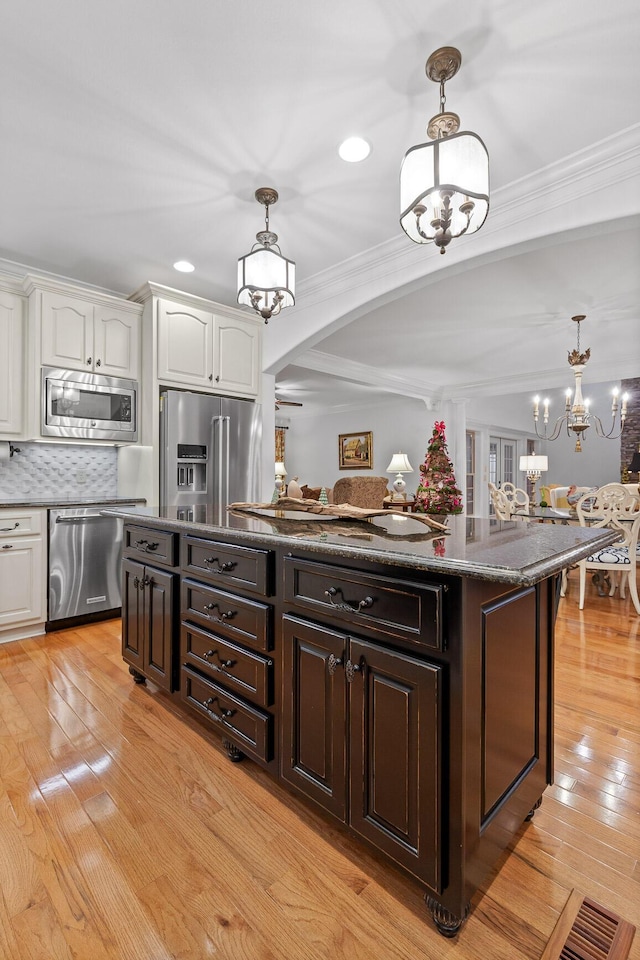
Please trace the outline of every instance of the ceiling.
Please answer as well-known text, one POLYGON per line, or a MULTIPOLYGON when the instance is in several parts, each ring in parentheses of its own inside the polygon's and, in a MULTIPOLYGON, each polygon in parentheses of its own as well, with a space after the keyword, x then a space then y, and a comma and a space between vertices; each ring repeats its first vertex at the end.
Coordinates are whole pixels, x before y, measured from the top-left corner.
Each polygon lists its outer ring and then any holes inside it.
POLYGON ((0 152, 0 258, 129 295, 149 279, 224 303, 235 303, 236 259, 249 250, 265 213, 252 196, 258 186, 274 186, 281 196, 270 215, 284 254, 297 262, 298 302, 266 327, 266 356, 281 396, 306 402, 287 413, 306 415, 317 405, 363 402, 381 389, 418 397, 469 396, 523 389, 533 380, 566 381, 566 350, 574 346, 573 313, 586 313, 582 339, 592 347, 592 371, 604 377, 637 375, 640 370, 640 59, 640 6, 633 0, 618 0, 615 18, 602 0, 395 0, 326 1, 314 5, 293 0, 225 2, 147 0, 99 2, 24 0, 4 6, 0 78, 3 148, 0 152), (464 65, 447 87, 447 106, 485 140, 490 156, 492 203, 486 226, 441 257, 433 247, 412 245, 399 228, 398 171, 406 148, 425 140, 426 121, 438 110, 438 87, 424 77, 427 55, 445 43, 460 47, 464 65), (371 157, 359 164, 346 164, 336 155, 340 140, 357 133, 372 143, 371 157), (179 258, 196 264, 194 274, 178 274, 171 266, 179 258))

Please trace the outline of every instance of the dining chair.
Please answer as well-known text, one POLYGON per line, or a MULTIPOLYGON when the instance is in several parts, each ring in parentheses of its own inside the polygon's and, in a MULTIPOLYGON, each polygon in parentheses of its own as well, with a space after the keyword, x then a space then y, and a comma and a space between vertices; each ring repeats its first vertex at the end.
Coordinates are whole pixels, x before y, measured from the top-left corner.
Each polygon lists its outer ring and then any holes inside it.
POLYGON ((496 518, 500 520, 511 520, 511 510, 509 501, 501 488, 496 487, 491 481, 488 484, 491 500, 496 518))
MULTIPOLYGON (((631 598, 637 612, 640 616, 640 605, 637 586, 638 538, 640 527, 640 501, 626 490, 621 483, 609 483, 592 492, 585 494, 577 503, 576 510, 580 526, 596 528, 607 527, 619 532, 619 540, 579 562, 580 587, 579 600, 579 610, 584 608, 585 591, 587 570, 602 572, 609 571, 620 575, 619 587, 621 599, 626 596, 626 585, 628 581, 631 598)), ((616 581, 612 578, 610 596, 615 592, 616 581)))
POLYGON ((525 489, 516 487, 512 482, 505 482, 500 489, 506 498, 509 504, 511 513, 528 514, 530 506, 530 499, 525 489))

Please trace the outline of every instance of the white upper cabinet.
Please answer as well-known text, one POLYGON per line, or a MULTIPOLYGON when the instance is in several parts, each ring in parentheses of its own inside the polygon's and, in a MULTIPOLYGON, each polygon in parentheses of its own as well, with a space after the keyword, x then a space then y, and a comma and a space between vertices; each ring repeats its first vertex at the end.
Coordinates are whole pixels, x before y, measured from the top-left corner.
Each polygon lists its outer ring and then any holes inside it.
POLYGON ((105 375, 138 380, 140 371, 140 316, 109 306, 96 305, 95 309, 94 326, 94 351, 95 357, 94 370, 105 375))
POLYGON ((253 398, 257 396, 259 388, 261 329, 255 321, 219 316, 208 311, 166 300, 160 298, 157 311, 158 380, 162 383, 196 387, 202 390, 236 396, 253 398))
POLYGON ((23 298, 18 295, 0 290, 0 435, 17 436, 23 429, 25 377, 24 366, 25 334, 25 306, 23 298))
POLYGON ((137 313, 109 305, 98 304, 66 294, 43 291, 41 295, 41 365, 96 372, 106 375, 138 380, 140 371, 140 318, 137 313))
POLYGON ((213 381, 212 362, 212 341, 213 315, 203 310, 159 299, 157 321, 158 363, 158 378, 160 382, 174 383, 180 386, 188 385, 211 390, 213 381))
POLYGON ((214 381, 216 388, 226 393, 242 396, 256 396, 259 388, 261 328, 254 322, 215 316, 214 323, 213 357, 214 367, 214 381))

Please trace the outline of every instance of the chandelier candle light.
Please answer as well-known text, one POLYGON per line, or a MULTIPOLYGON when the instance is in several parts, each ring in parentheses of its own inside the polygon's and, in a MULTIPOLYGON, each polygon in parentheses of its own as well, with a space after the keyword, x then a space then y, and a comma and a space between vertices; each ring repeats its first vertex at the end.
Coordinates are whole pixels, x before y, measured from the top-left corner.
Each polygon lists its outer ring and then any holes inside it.
POLYGON ((460 51, 453 47, 443 47, 431 54, 426 64, 426 73, 429 79, 440 84, 440 112, 429 121, 427 132, 432 141, 411 147, 404 156, 400 174, 401 210, 400 224, 410 239, 417 243, 434 242, 442 255, 452 239, 478 231, 485 221, 489 206, 489 157, 484 143, 474 132, 459 132, 460 119, 458 115, 445 110, 445 82, 455 76, 462 62, 460 51))
POLYGON ((256 200, 265 206, 265 229, 256 234, 256 242, 249 253, 238 260, 238 288, 237 303, 253 308, 264 320, 266 324, 272 316, 277 316, 283 308, 295 304, 295 263, 283 256, 277 243, 279 236, 269 230, 269 207, 278 201, 278 193, 274 188, 265 188, 256 189, 255 196, 256 200))
POLYGON ((534 507, 536 504, 536 492, 535 487, 540 478, 542 473, 548 471, 548 457, 545 455, 538 455, 532 454, 519 457, 519 469, 525 472, 528 480, 531 484, 531 502, 534 507))
POLYGON ((390 463, 387 468, 387 473, 397 473, 396 477, 393 483, 393 488, 394 492, 391 498, 395 501, 404 501, 406 497, 405 493, 406 487, 406 483, 403 478, 402 474, 414 472, 410 464, 407 456, 403 453, 398 452, 393 455, 390 463))
POLYGON ((568 354, 568 362, 573 371, 575 380, 575 388, 571 402, 572 390, 568 389, 565 396, 565 414, 557 418, 550 433, 548 429, 550 400, 546 397, 543 402, 543 419, 544 433, 539 433, 538 426, 540 397, 534 397, 533 415, 535 432, 538 438, 552 441, 557 439, 562 429, 562 425, 566 424, 567 435, 575 434, 576 440, 575 452, 582 452, 581 436, 593 422, 598 436, 609 439, 618 439, 623 433, 627 414, 628 394, 622 394, 620 410, 620 427, 616 434, 616 422, 619 406, 619 389, 614 387, 611 411, 612 421, 610 429, 606 432, 599 417, 589 412, 589 401, 582 398, 582 373, 590 357, 590 348, 582 354, 580 348, 580 323, 585 319, 585 315, 577 315, 571 318, 577 325, 577 347, 568 354))

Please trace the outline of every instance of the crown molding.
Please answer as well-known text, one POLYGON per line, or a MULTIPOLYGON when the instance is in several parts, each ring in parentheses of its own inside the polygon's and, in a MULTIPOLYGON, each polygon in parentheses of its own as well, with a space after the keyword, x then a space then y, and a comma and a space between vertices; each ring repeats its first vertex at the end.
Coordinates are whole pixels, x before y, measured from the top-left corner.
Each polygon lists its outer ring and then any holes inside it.
POLYGON ((435 281, 462 271, 486 258, 499 259, 510 254, 512 247, 526 243, 540 246, 555 234, 598 225, 600 230, 612 230, 617 222, 640 212, 640 123, 624 130, 518 180, 492 191, 489 215, 481 231, 469 237, 461 237, 448 250, 445 265, 441 256, 425 255, 425 246, 410 243, 404 235, 399 235, 299 283, 296 308, 288 316, 280 314, 277 337, 274 333, 265 337, 265 371, 276 373, 330 333, 375 308, 435 281), (593 197, 606 196, 606 203, 593 203, 593 197))
POLYGON ((378 390, 403 396, 437 403, 441 400, 442 390, 441 386, 416 381, 390 374, 382 369, 344 358, 314 350, 310 350, 296 358, 296 365, 307 369, 329 374, 336 378, 374 387, 378 390))

